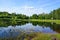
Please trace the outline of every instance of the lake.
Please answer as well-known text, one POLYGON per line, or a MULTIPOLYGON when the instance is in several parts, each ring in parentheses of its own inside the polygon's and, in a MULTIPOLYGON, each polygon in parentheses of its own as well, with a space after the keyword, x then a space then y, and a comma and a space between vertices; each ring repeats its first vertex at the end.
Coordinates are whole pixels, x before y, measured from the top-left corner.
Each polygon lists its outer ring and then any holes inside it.
POLYGON ((52 23, 49 23, 49 22, 16 22, 15 24, 14 23, 10 23, 10 22, 2 22, 2 23, 0 23, 0 37, 1 39, 7 38, 8 39, 8 38, 15 38, 19 36, 23 37, 25 34, 30 34, 30 33, 38 33, 38 32, 47 34, 46 33, 51 33, 51 34, 60 33, 60 24, 57 24, 52 22, 52 23), (22 35, 22 36, 21 35, 22 35))

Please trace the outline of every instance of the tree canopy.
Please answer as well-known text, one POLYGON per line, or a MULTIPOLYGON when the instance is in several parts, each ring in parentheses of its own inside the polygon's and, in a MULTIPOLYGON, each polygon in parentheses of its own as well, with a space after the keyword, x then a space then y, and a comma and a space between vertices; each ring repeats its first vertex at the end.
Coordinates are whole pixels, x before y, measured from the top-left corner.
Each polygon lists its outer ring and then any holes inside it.
POLYGON ((55 10, 54 10, 49 13, 43 13, 36 15, 38 14, 34 14, 31 16, 30 17, 23 14, 10 13, 6 12, 0 12, 0 20, 11 20, 24 19, 60 19, 60 8, 59 8, 55 10))

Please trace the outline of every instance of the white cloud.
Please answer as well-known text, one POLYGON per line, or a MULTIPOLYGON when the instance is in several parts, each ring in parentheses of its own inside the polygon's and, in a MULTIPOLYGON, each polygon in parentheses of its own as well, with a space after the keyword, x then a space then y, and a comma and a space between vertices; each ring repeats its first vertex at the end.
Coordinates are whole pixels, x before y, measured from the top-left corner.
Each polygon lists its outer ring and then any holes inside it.
MULTIPOLYGON (((60 2, 59 0, 57 1, 57 0, 53 0, 53 2, 51 2, 51 0, 45 0, 46 1, 38 0, 38 4, 36 4, 36 5, 34 4, 35 6, 28 6, 29 5, 29 3, 27 2, 28 4, 25 5, 23 2, 24 5, 22 6, 22 3, 18 4, 18 3, 15 3, 15 1, 14 0, 0 0, 0 11, 6 11, 11 13, 12 12, 22 13, 23 14, 29 15, 29 16, 33 14, 36 13, 36 14, 42 13, 42 12, 49 12, 49 9, 53 10, 53 7, 51 5, 57 4, 56 3, 60 2), (40 4, 38 5, 38 4, 40 4), (39 7, 41 7, 39 8, 39 7), (41 1, 41 2, 40 1, 41 1), (37 7, 38 7, 38 8, 37 7), (50 7, 50 8, 49 8, 50 7), (52 8, 51 7, 52 7, 52 8)), ((31 2, 30 4, 32 4, 31 2)))
POLYGON ((41 8, 37 8, 30 6, 25 6, 27 5, 19 7, 5 8, 1 8, 0 11, 6 11, 11 13, 12 12, 21 13, 29 16, 33 14, 38 14, 43 12, 43 9, 41 8))
POLYGON ((41 8, 37 8, 29 6, 22 6, 24 7, 20 8, 20 12, 27 15, 38 14, 43 12, 43 9, 41 8))

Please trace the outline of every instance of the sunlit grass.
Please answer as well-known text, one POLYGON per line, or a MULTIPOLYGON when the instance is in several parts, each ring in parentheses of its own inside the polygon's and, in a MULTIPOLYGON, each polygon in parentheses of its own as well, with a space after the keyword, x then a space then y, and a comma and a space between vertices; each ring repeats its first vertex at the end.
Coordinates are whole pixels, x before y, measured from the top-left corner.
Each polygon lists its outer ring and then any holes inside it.
MULTIPOLYGON (((54 37, 58 40, 60 40, 60 34, 45 34, 41 33, 35 33, 37 34, 33 34, 37 36, 35 36, 30 40, 52 40, 53 36, 54 37)), ((27 38, 24 39, 27 40, 28 40, 28 36, 27 38)), ((33 36, 34 35, 32 35, 32 36, 33 36)))
POLYGON ((44 22, 53 22, 57 24, 60 24, 60 20, 45 20, 35 19, 31 19, 28 21, 33 21, 44 22))
POLYGON ((56 33, 56 34, 44 33, 38 33, 40 32, 36 33, 24 34, 20 35, 15 38, 10 38, 6 39, 8 38, 0 39, 1 40, 52 40, 53 36, 54 37, 58 40, 60 40, 60 34, 56 33), (23 38, 21 37, 26 36, 23 38))

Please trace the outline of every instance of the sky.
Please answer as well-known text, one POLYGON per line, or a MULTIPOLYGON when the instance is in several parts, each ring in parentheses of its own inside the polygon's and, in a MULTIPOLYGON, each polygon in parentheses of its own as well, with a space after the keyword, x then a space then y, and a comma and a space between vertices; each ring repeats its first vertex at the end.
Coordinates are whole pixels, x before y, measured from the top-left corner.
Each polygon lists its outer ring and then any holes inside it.
POLYGON ((5 11, 10 13, 14 13, 21 14, 19 13, 24 14, 28 16, 31 16, 33 14, 40 14, 44 12, 47 13, 51 12, 52 10, 60 8, 60 0, 0 0, 0 11, 3 11, 1 12, 5 11))

